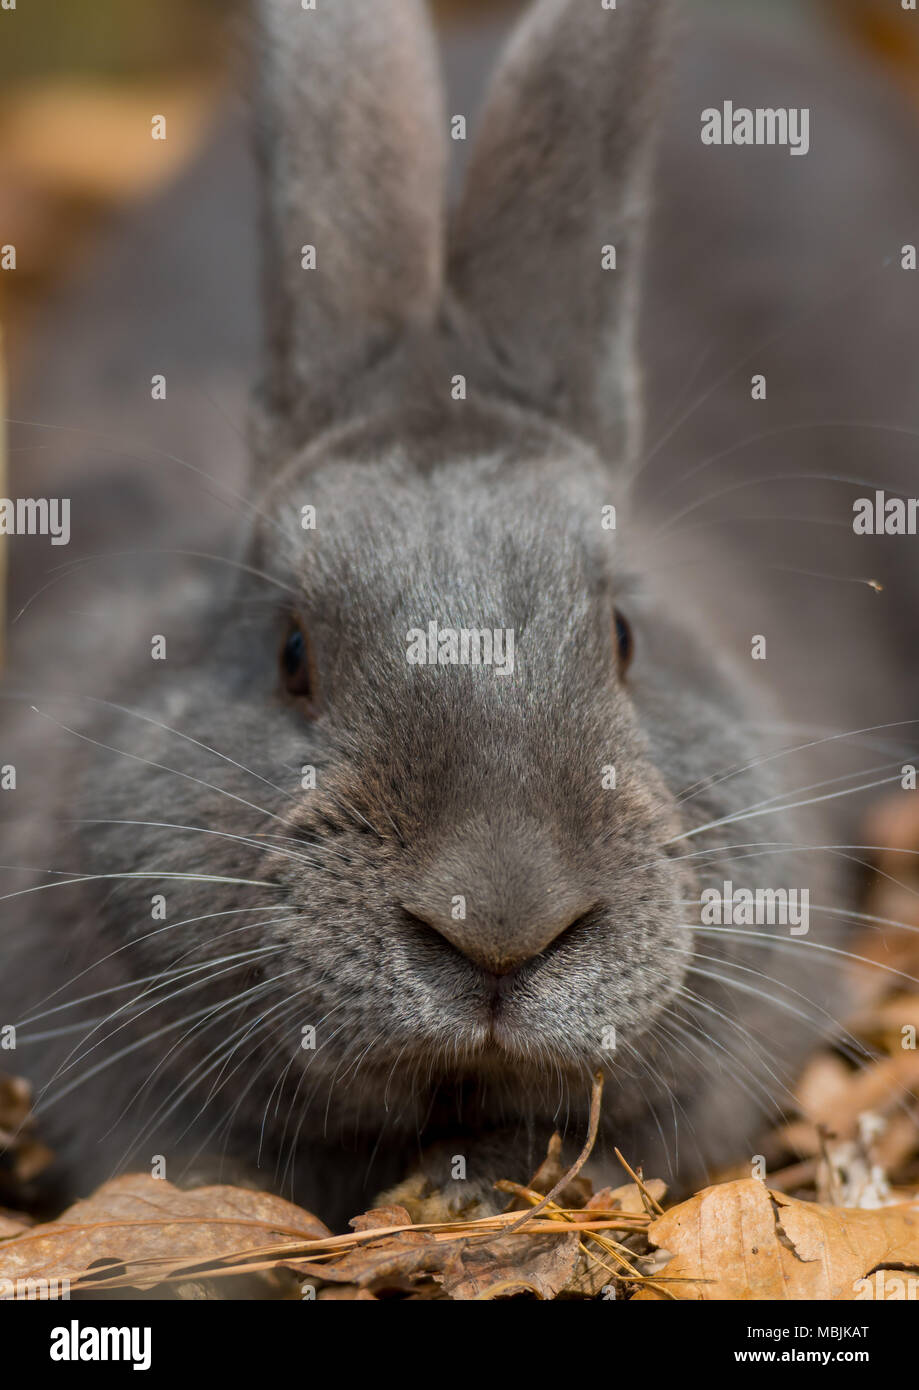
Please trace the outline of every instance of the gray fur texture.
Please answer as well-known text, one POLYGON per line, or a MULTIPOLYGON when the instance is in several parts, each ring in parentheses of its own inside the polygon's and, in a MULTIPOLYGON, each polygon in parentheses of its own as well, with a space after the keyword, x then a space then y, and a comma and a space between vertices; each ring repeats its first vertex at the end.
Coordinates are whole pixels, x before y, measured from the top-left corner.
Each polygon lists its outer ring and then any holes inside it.
POLYGON ((607 1074, 602 1129, 592 1168, 598 1182, 615 1177, 614 1145, 679 1186, 701 1180, 717 1162, 752 1157, 763 1122, 787 1104, 795 1067, 816 1037, 834 1032, 843 992, 822 948, 836 941, 836 917, 818 909, 842 901, 821 819, 748 812, 811 781, 806 762, 771 756, 789 738, 777 694, 740 668, 754 628, 698 606, 658 524, 630 507, 641 442, 635 349, 639 281, 668 5, 622 0, 614 12, 576 0, 536 0, 498 70, 456 213, 444 218, 445 125, 423 10, 411 0, 337 0, 314 11, 258 0, 253 31, 260 75, 255 111, 263 212, 265 346, 239 560, 187 585, 170 608, 158 593, 118 614, 114 594, 99 652, 64 670, 51 652, 13 669, 12 694, 43 706, 16 747, 23 808, 6 862, 19 868, 2 949, 0 1020, 19 1023, 16 1067, 33 1077, 66 1185, 82 1193, 115 1169, 166 1156, 168 1177, 192 1177, 202 1162, 240 1163, 337 1223, 418 1166, 455 1206, 488 1197, 495 1177, 528 1178, 555 1126, 577 1147, 593 1072, 607 1074), (721 883, 809 888, 814 906, 806 944, 776 926, 752 934, 699 932, 699 893, 721 883), (438 625, 515 631, 515 669, 406 663, 406 632, 438 625), (309 704, 286 693, 278 661, 293 616, 308 634, 317 684, 309 704), (626 670, 617 657, 616 610, 629 617, 636 654, 626 670), (151 634, 167 636, 167 661, 150 661, 151 634), (41 665, 52 670, 46 700, 32 698, 41 665), (605 243, 618 246, 618 270, 601 269, 605 243), (150 918, 153 894, 167 897, 166 922, 150 918), (317 246, 317 270, 300 269, 303 245, 317 246), (467 1182, 451 1178, 456 1154, 467 1158, 467 1182), (614 533, 600 525, 607 504, 619 509, 614 533), (300 526, 305 505, 316 507, 316 530, 300 526), (316 789, 301 788, 303 767, 316 768, 316 789))

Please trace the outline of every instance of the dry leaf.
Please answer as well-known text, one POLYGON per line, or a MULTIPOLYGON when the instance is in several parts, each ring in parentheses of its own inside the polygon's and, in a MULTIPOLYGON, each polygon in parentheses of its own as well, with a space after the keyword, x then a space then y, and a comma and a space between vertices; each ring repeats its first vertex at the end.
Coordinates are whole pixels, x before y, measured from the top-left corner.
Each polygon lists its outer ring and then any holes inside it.
MULTIPOLYGON (((571 1165, 564 1160, 562 1135, 556 1131, 550 1139, 546 1156, 527 1185, 533 1191, 546 1196, 561 1180, 571 1165)), ((556 1199, 561 1206, 576 1207, 586 1205, 592 1194, 592 1184, 589 1179, 579 1176, 558 1191, 556 1199)), ((509 1204, 507 1210, 524 1210, 528 1205, 525 1200, 518 1198, 509 1204)))
MULTIPOLYGON (((663 1274, 668 1279, 689 1279, 690 1283, 668 1283, 667 1288, 678 1299, 725 1300, 854 1300, 859 1294, 859 1282, 882 1264, 919 1269, 919 1206, 896 1206, 874 1211, 856 1211, 799 1201, 769 1189, 754 1179, 748 1179, 711 1187, 657 1219, 649 1228, 649 1241, 674 1253, 663 1274)), ((659 1300, 663 1295, 645 1286, 634 1297, 640 1301, 659 1300)))
POLYGON ((147 1260, 163 1260, 162 1279, 178 1265, 236 1255, 284 1241, 316 1239, 330 1235, 327 1228, 314 1216, 289 1202, 266 1193, 224 1185, 183 1191, 164 1180, 136 1174, 116 1178, 65 1212, 57 1221, 32 1227, 0 1245, 0 1277, 14 1280, 26 1278, 68 1279, 73 1285, 99 1262, 127 1266, 128 1280, 138 1287, 151 1287, 159 1280, 149 1273, 131 1280, 131 1267, 147 1260))
POLYGON ((322 1301, 378 1301, 375 1294, 368 1290, 354 1285, 330 1285, 319 1291, 317 1295, 317 1300, 322 1301))
POLYGON ((301 1276, 322 1281, 357 1285, 361 1287, 389 1288, 400 1286, 405 1280, 417 1275, 426 1275, 442 1268, 449 1258, 453 1242, 437 1241, 432 1233, 425 1231, 406 1231, 392 1234, 381 1239, 352 1249, 332 1263, 301 1261, 294 1266, 301 1276))
POLYGON ((553 1298, 574 1276, 578 1261, 579 1235, 573 1230, 554 1235, 542 1233, 507 1236, 458 1235, 455 1239, 438 1239, 429 1231, 412 1230, 393 1233, 349 1251, 332 1262, 299 1261, 295 1267, 301 1277, 381 1292, 412 1288, 420 1281, 435 1278, 448 1296, 459 1301, 531 1292, 543 1299, 553 1298))
POLYGON ((579 1259, 579 1238, 576 1232, 563 1235, 519 1235, 496 1238, 485 1242, 473 1240, 460 1242, 442 1273, 436 1276, 450 1297, 457 1300, 469 1300, 508 1296, 523 1292, 532 1292, 542 1299, 553 1299, 575 1276, 579 1259))
POLYGON ((404 1207, 397 1205, 390 1205, 372 1209, 350 1220, 348 1224, 357 1232, 399 1226, 412 1225, 412 1220, 410 1214, 404 1207))
POLYGON ((0 1240, 8 1239, 30 1228, 30 1223, 26 1220, 4 1211, 0 1211, 0 1240))
MULTIPOLYGON (((642 1194, 636 1183, 630 1182, 614 1189, 603 1188, 586 1202, 585 1211, 591 1213, 600 1210, 616 1210, 628 1214, 643 1215, 646 1209, 642 1194)), ((658 1179, 644 1180, 645 1187, 655 1201, 662 1202, 667 1190, 666 1183, 658 1179)))
POLYGON ((799 1080, 796 1091, 797 1106, 803 1116, 814 1123, 825 1122, 827 1116, 833 1114, 835 1106, 845 1097, 852 1077, 852 1069, 833 1053, 819 1053, 808 1062, 799 1080))
POLYGON ((562 1135, 556 1130, 550 1139, 545 1157, 530 1180, 528 1185, 532 1190, 537 1191, 544 1195, 551 1190, 564 1175, 567 1167, 563 1161, 562 1154, 562 1135))

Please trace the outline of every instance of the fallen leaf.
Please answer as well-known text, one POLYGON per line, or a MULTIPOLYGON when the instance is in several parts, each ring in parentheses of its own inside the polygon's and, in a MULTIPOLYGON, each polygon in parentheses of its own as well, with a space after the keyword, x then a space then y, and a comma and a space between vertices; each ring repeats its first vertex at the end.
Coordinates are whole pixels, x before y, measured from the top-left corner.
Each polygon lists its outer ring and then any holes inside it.
POLYGON ((186 1191, 144 1173, 118 1177, 99 1188, 91 1197, 74 1205, 54 1222, 36 1225, 0 1245, 0 1278, 17 1279, 27 1278, 68 1279, 72 1285, 101 1263, 127 1267, 127 1281, 138 1287, 151 1287, 178 1265, 241 1254, 280 1242, 325 1238, 330 1232, 316 1217, 283 1199, 258 1191, 228 1186, 213 1186, 186 1191), (162 1275, 147 1272, 131 1279, 131 1268, 149 1260, 163 1260, 162 1275))
MULTIPOLYGON (((647 1236, 652 1244, 674 1252, 663 1272, 664 1279, 690 1281, 667 1283, 668 1292, 682 1300, 854 1300, 859 1296, 859 1282, 880 1266, 891 1265, 919 1270, 919 1206, 890 1206, 874 1211, 851 1210, 795 1200, 750 1178, 709 1188, 652 1222, 647 1236)), ((635 1294, 637 1301, 660 1300, 664 1295, 647 1286, 635 1294)))
MULTIPOLYGON (((460 1301, 530 1292, 543 1299, 551 1299, 572 1280, 578 1264, 579 1236, 574 1229, 555 1235, 521 1233, 510 1236, 457 1235, 455 1239, 439 1239, 430 1231, 412 1230, 395 1232, 353 1249, 331 1262, 296 1261, 299 1277, 371 1290, 375 1293, 411 1288, 419 1281, 435 1278, 449 1297, 460 1301)), ((365 1215, 373 1217, 390 1210, 385 1208, 365 1215)))
POLYGON ((354 1285, 330 1285, 320 1290, 317 1295, 317 1301, 378 1301, 375 1294, 367 1289, 354 1285))
POLYGON ((305 1261, 298 1261, 293 1265, 301 1276, 327 1282, 357 1285, 363 1287, 387 1288, 418 1275, 428 1274, 441 1269, 450 1257, 452 1242, 438 1241, 432 1233, 425 1231, 406 1231, 391 1234, 379 1240, 350 1249, 342 1256, 329 1263, 305 1261))
MULTIPOLYGON (((600 1210, 617 1210, 627 1214, 644 1215, 646 1210, 641 1192, 637 1185, 630 1182, 614 1189, 606 1188, 593 1195, 586 1204, 585 1211, 591 1213, 600 1210)), ((661 1202, 666 1194, 667 1188, 666 1183, 658 1179, 645 1180, 645 1187, 655 1201, 661 1202)))
POLYGON ((455 1250, 442 1273, 436 1275, 447 1294, 455 1300, 473 1300, 531 1292, 541 1299, 553 1299, 574 1277, 579 1263, 579 1238, 576 1232, 563 1235, 506 1236, 483 1242, 463 1241, 455 1250))
MULTIPOLYGON (((544 1195, 551 1191, 564 1177, 570 1166, 563 1156, 563 1143, 561 1134, 555 1131, 550 1139, 546 1155, 527 1185, 532 1190, 544 1195)), ((579 1175, 559 1190, 556 1199, 561 1206, 576 1207, 586 1205, 592 1194, 592 1182, 579 1175)), ((525 1210, 527 1205, 526 1201, 517 1198, 508 1206, 508 1210, 525 1210)))
POLYGON ((825 1122, 827 1115, 832 1115, 835 1107, 846 1095, 852 1076, 852 1069, 834 1054, 822 1052, 813 1057, 806 1066, 796 1088, 796 1096, 798 1108, 803 1116, 814 1123, 825 1122))
POLYGON ((8 1239, 30 1228, 28 1221, 6 1212, 0 1211, 0 1240, 8 1239))
POLYGON ((390 1205, 372 1209, 350 1220, 348 1224, 357 1232, 397 1226, 412 1225, 410 1213, 404 1207, 397 1205, 390 1205))

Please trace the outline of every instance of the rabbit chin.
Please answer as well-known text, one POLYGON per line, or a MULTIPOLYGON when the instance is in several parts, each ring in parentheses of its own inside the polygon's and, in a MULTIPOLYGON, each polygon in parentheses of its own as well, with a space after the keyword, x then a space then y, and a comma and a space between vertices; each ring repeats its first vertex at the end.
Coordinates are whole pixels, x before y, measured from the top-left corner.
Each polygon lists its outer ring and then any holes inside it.
POLYGON ((545 1038, 539 1048, 508 1029, 505 1044, 471 1038, 467 1049, 433 1058, 429 1050, 383 1059, 349 1076, 344 1065, 337 1081, 331 1078, 322 1089, 322 1106, 305 1116, 302 1127, 304 1138, 337 1134, 391 1136, 406 1134, 425 1145, 448 1135, 462 1135, 473 1141, 504 1126, 514 1130, 520 1125, 565 1129, 587 1114, 593 1078, 601 1070, 606 1081, 605 1119, 628 1119, 641 1108, 635 1097, 635 1073, 642 1074, 624 1047, 622 1065, 615 1055, 569 1041, 566 1047, 545 1038))
POLYGON ((643 968, 640 994, 602 997, 596 978, 589 990, 575 986, 576 969, 537 986, 539 964, 498 980, 482 978, 459 999, 459 1008, 413 1020, 395 1011, 387 1035, 370 1046, 347 1048, 324 1064, 324 1085, 313 1070, 313 1079, 330 1111, 363 1127, 383 1122, 388 1129, 405 1124, 416 1130, 427 1127, 432 1112, 453 1105, 453 1120, 461 1127, 488 1116, 504 1120, 527 1117, 547 1119, 587 1098, 592 1077, 599 1069, 612 1079, 641 1073, 648 1034, 679 991, 684 972, 668 953, 666 969, 643 968))

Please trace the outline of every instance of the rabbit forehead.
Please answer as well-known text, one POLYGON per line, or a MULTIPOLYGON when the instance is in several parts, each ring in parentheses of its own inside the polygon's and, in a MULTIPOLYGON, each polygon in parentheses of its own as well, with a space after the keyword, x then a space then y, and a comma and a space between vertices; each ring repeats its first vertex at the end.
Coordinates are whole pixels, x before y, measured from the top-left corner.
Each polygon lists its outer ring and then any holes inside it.
POLYGON ((566 487, 563 478, 508 477, 487 460, 422 477, 374 467, 343 467, 313 478, 308 492, 315 500, 314 529, 304 529, 293 514, 286 518, 284 575, 290 577, 311 620, 335 625, 344 638, 353 629, 365 643, 376 633, 388 640, 393 628, 439 622, 476 628, 553 630, 565 623, 589 624, 592 615, 608 611, 616 573, 614 547, 589 505, 566 487))
POLYGON ((333 457, 318 466, 296 465, 279 478, 267 502, 268 544, 277 556, 279 536, 286 572, 297 580, 307 600, 320 600, 338 591, 438 591, 461 604, 479 604, 485 595, 508 594, 539 580, 549 592, 596 595, 624 582, 625 566, 610 518, 615 512, 608 476, 591 455, 553 439, 553 447, 537 458, 502 445, 470 457, 445 459, 436 444, 424 455, 397 444, 371 461, 333 457))

